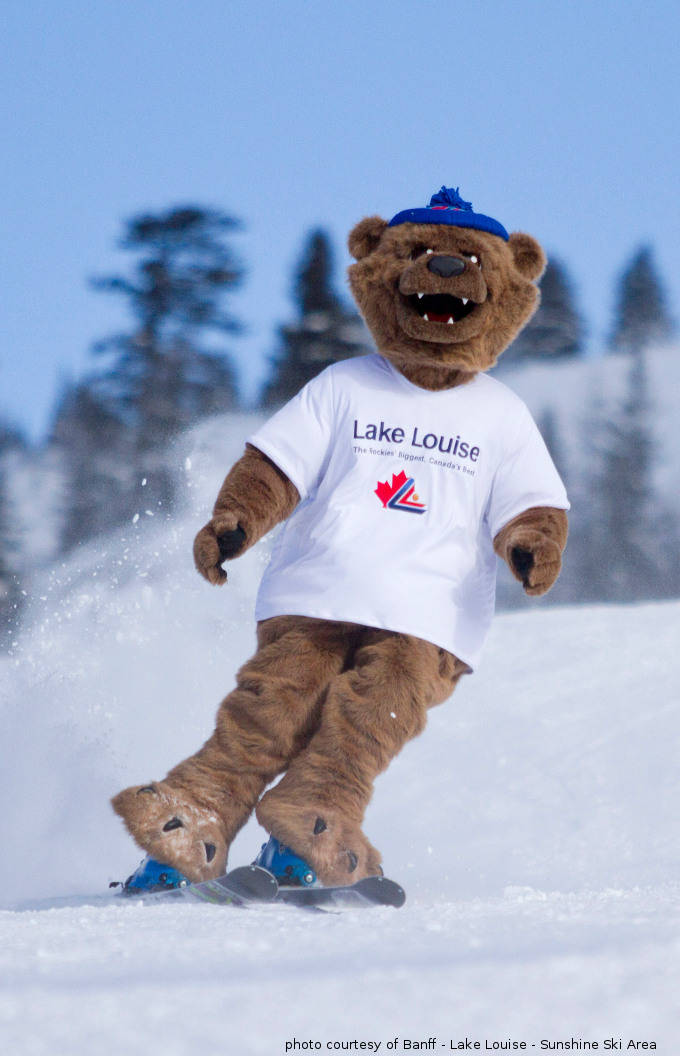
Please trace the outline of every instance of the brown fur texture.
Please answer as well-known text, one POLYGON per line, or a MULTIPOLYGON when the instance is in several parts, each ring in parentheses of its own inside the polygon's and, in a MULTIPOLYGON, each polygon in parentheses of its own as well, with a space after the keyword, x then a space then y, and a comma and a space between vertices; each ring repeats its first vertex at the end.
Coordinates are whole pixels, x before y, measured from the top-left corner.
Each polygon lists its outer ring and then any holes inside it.
POLYGON ((490 368, 534 313, 539 304, 539 292, 535 284, 546 264, 540 245, 529 235, 514 232, 507 241, 486 232, 460 227, 408 223, 389 228, 379 217, 362 220, 349 235, 349 247, 356 261, 348 270, 351 290, 378 347, 413 383, 434 391, 453 387, 490 368), (410 299, 418 294, 446 294, 473 302, 475 308, 457 322, 425 321, 410 299), (460 258, 466 264, 462 272, 447 278, 433 272, 429 266, 432 255, 460 258))
MULTIPOLYGON (((325 884, 347 879, 346 865, 356 857, 354 880, 378 871, 379 858, 359 829, 375 777, 405 742, 423 729, 426 709, 448 697, 466 667, 448 653, 419 639, 351 624, 288 615, 264 621, 258 627, 258 652, 239 670, 236 689, 220 704, 214 734, 196 754, 175 767, 162 782, 125 789, 111 802, 135 840, 157 860, 176 867, 193 882, 222 874, 226 867, 229 843, 246 821, 267 784, 288 768, 287 778, 262 800, 263 819, 273 813, 281 821, 270 830, 286 841, 292 825, 289 806, 291 782, 304 788, 308 808, 323 810, 329 833, 312 847, 309 860, 325 884)), ((306 822, 301 820, 292 842, 300 854, 306 843, 306 822)))
POLYGON ((516 517, 503 527, 494 540, 494 549, 507 563, 514 576, 522 583, 527 595, 538 596, 547 592, 557 579, 561 568, 561 555, 566 545, 568 529, 567 517, 564 510, 545 507, 533 507, 516 517))
MULTIPOLYGON (((175 786, 169 781, 160 781, 144 786, 133 786, 118 793, 111 801, 114 810, 123 820, 130 835, 149 855, 158 861, 178 868, 189 880, 196 881, 225 873, 229 844, 252 811, 252 805, 247 809, 242 805, 232 804, 231 818, 225 808, 217 815, 209 802, 200 798, 200 789, 187 791, 175 786)), ((215 800, 215 789, 210 798, 215 800)))
POLYGON ((227 574, 221 566, 224 560, 238 557, 281 521, 289 516, 299 501, 299 494, 295 486, 281 470, 265 455, 256 448, 248 444, 244 455, 233 467, 225 479, 216 500, 211 520, 199 531, 194 542, 194 561, 198 572, 214 585, 221 585, 227 581, 227 574), (236 538, 232 551, 225 554, 225 540, 229 540, 239 528, 244 538, 236 538))
POLYGON ((257 633, 258 651, 237 673, 237 686, 219 706, 214 733, 198 752, 171 770, 165 780, 150 786, 133 786, 112 799, 114 810, 122 817, 132 837, 157 860, 175 866, 191 880, 206 879, 224 873, 229 843, 248 818, 264 788, 306 744, 317 724, 321 698, 330 681, 349 661, 359 629, 354 625, 302 617, 284 616, 260 622, 257 633), (214 820, 208 840, 216 845, 216 855, 208 862, 203 844, 203 819, 214 820), (177 816, 183 827, 163 828, 177 816), (158 794, 144 792, 149 787, 158 794))
POLYGON ((318 730, 301 753, 295 756, 281 781, 262 798, 255 811, 261 824, 310 863, 324 884, 347 884, 380 871, 380 856, 360 829, 376 776, 384 770, 406 742, 424 731, 427 709, 446 700, 468 667, 444 650, 415 637, 364 627, 351 668, 336 676, 329 685, 318 730))
MULTIPOLYGON (((423 730, 428 708, 447 698, 467 668, 458 658, 420 639, 379 629, 290 615, 267 620, 258 626, 258 652, 239 670, 236 689, 220 704, 214 734, 198 752, 174 768, 162 782, 124 790, 111 801, 135 840, 152 856, 179 869, 192 881, 219 875, 226 867, 229 844, 255 807, 264 827, 310 863, 324 884, 351 882, 380 871, 380 856, 360 829, 375 779, 408 740, 423 730), (267 785, 282 772, 282 780, 260 799, 267 785)), ((352 291, 379 349, 413 384, 434 392, 464 384, 492 365, 537 308, 539 296, 535 283, 546 265, 543 251, 531 236, 514 232, 508 242, 490 233, 452 226, 406 224, 391 228, 378 216, 358 222, 348 239, 355 262, 348 271, 352 291), (452 323, 423 319, 417 307, 417 293, 468 299, 452 323), (429 266, 432 256, 460 258, 451 278, 429 266)), ((249 445, 223 483, 210 521, 197 535, 193 551, 197 569, 210 583, 225 583, 224 561, 238 556, 292 512, 300 498, 295 486, 263 453, 249 445)), ((515 518, 498 533, 493 544, 529 594, 543 594, 558 576, 567 531, 564 511, 534 507, 515 518)))

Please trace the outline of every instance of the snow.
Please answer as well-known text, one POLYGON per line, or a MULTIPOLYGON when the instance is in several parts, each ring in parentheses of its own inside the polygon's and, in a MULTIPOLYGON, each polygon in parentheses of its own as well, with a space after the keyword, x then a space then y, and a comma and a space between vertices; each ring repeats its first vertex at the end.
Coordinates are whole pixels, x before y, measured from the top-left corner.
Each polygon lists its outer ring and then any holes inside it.
POLYGON ((283 1053, 286 1040, 376 1040, 415 1039, 437 1036, 442 1042, 462 1038, 525 1040, 622 1037, 653 1040, 668 1056, 677 1014, 678 899, 672 887, 562 895, 512 889, 488 899, 418 898, 401 910, 358 911, 334 916, 266 908, 245 912, 198 906, 87 908, 4 914, 2 966, 11 980, 0 1003, 5 1051, 13 1053, 166 1053, 283 1053))
MULTIPOLYGON (((680 955, 680 827, 677 762, 680 748, 680 603, 538 609, 497 616, 483 663, 431 717, 428 728, 378 781, 365 828, 384 853, 387 872, 408 889, 406 907, 325 915, 272 906, 243 911, 219 907, 87 901, 64 907, 58 896, 105 892, 109 880, 124 878, 141 857, 108 807, 108 797, 125 784, 156 779, 209 735, 216 706, 254 645, 253 596, 268 553, 265 543, 229 567, 228 586, 212 589, 193 572, 190 545, 253 422, 245 416, 227 436, 219 420, 201 427, 175 456, 186 482, 185 511, 174 519, 140 517, 137 524, 39 575, 31 588, 28 625, 12 656, 0 662, 3 855, 0 866, 0 1042, 12 1056, 225 1053, 284 1054, 286 1042, 321 1042, 323 1052, 362 1051, 349 1042, 380 1042, 382 1054, 436 1037, 436 1051, 449 1051, 459 1040, 526 1043, 592 1041, 656 1041, 657 1051, 676 1056, 680 1039, 677 1011, 680 955)), ((251 860, 265 835, 251 822, 234 844, 232 865, 251 860)))

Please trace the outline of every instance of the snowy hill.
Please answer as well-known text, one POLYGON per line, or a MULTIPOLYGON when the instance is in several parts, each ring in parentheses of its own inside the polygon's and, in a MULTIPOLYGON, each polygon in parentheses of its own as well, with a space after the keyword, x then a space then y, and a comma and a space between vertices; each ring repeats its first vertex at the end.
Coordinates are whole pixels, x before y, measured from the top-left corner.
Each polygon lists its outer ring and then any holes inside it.
MULTIPOLYGON (((212 589, 194 573, 189 545, 252 422, 245 419, 225 438, 221 422, 208 423, 176 457, 186 480, 187 511, 170 522, 144 515, 125 532, 55 568, 34 586, 29 625, 13 656, 0 662, 3 854, 0 881, 0 1039, 12 1054, 197 1053, 283 1053, 286 1041, 335 1041, 380 1040, 438 1038, 437 1046, 464 1038, 534 1043, 571 1039, 655 1040, 661 1053, 677 1053, 680 837, 677 760, 680 752, 680 601, 624 607, 554 608, 498 616, 483 665, 433 714, 428 728, 378 781, 365 829, 384 852, 387 871, 408 888, 406 908, 327 917, 274 908, 243 912, 196 906, 57 908, 56 895, 103 891, 109 880, 125 877, 140 857, 108 806, 108 797, 125 784, 157 778, 210 734, 215 708, 254 645, 253 595, 268 553, 264 544, 230 567, 227 587, 212 589)), ((231 864, 252 859, 264 834, 251 822, 235 843, 231 864)))

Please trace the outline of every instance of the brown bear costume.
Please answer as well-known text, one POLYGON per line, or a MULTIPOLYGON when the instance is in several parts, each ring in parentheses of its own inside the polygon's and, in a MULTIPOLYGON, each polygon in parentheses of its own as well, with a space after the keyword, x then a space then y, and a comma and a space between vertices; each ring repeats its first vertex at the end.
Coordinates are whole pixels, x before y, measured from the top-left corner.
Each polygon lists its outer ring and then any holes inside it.
MULTIPOLYGON (((229 845, 254 810, 265 829, 311 865, 322 884, 350 883, 380 872, 380 856, 360 828, 375 780, 408 741, 424 729, 428 708, 443 702, 474 663, 446 632, 430 631, 429 610, 452 599, 452 615, 476 606, 482 554, 500 554, 529 595, 543 595, 558 577, 567 534, 566 497, 557 485, 544 490, 531 482, 532 463, 517 448, 509 470, 503 450, 483 462, 508 418, 529 413, 501 383, 483 376, 535 312, 545 257, 536 241, 472 210, 454 191, 443 188, 427 207, 398 214, 389 224, 379 217, 364 218, 349 234, 349 249, 356 261, 348 271, 352 291, 379 352, 329 368, 281 412, 282 456, 255 436, 223 482, 210 522, 196 536, 194 554, 197 570, 213 585, 227 581, 222 562, 240 555, 283 520, 287 549, 296 548, 297 559, 279 572, 276 589, 258 618, 256 654, 239 670, 236 687, 219 706, 215 732, 197 753, 173 768, 162 781, 121 791, 111 802, 135 840, 151 857, 175 867, 193 882, 224 873, 229 845), (414 471, 440 497, 447 488, 480 488, 470 543, 450 508, 443 508, 434 575, 423 571, 419 623, 409 624, 411 594, 399 594, 399 581, 373 542, 381 526, 389 526, 394 553, 402 554, 415 583, 426 562, 414 533, 430 512, 399 462, 408 429, 391 427, 379 405, 374 413, 381 427, 366 428, 349 395, 344 395, 356 437, 369 437, 375 446, 331 441, 333 425, 315 403, 310 414, 315 432, 298 432, 288 409, 327 382, 342 389, 344 378, 355 378, 357 365, 370 377, 371 399, 381 400, 381 386, 399 385, 399 408, 436 406, 445 423, 472 399, 472 419, 483 417, 487 404, 496 420, 485 425, 486 447, 440 437, 436 456, 413 452, 414 471), (337 446, 342 447, 344 485, 360 465, 378 488, 365 489, 364 535, 350 532, 358 579, 352 587, 358 605, 342 605, 344 573, 353 578, 352 558, 327 558, 337 590, 319 588, 314 567, 323 581, 325 553, 342 552, 344 533, 359 521, 342 498, 323 532, 310 526, 309 513, 319 504, 337 446), (516 498, 490 518, 488 509, 504 473, 513 475, 516 498), (305 487, 292 469, 303 458, 314 460, 315 483, 305 487), (468 554, 463 572, 449 568, 449 544, 468 554), (375 598, 391 592, 394 616, 384 616, 375 598), (283 772, 283 778, 263 795, 267 785, 283 772)), ((411 442, 415 449, 437 442, 420 439, 415 424, 411 442)))

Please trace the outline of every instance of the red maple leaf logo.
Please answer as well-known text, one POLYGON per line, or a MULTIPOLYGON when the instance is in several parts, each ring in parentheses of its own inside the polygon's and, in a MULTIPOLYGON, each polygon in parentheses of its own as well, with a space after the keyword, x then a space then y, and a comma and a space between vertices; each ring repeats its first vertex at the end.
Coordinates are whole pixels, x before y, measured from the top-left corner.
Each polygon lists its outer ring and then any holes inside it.
POLYGON ((375 493, 385 508, 390 500, 406 482, 407 477, 403 469, 398 475, 392 474, 392 484, 390 485, 387 481, 378 483, 375 493))

